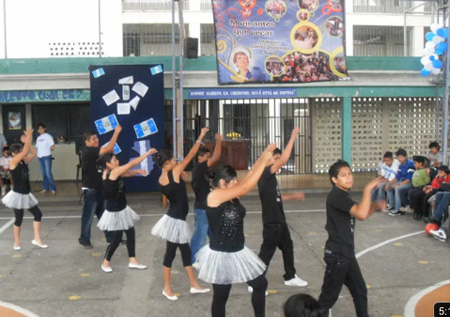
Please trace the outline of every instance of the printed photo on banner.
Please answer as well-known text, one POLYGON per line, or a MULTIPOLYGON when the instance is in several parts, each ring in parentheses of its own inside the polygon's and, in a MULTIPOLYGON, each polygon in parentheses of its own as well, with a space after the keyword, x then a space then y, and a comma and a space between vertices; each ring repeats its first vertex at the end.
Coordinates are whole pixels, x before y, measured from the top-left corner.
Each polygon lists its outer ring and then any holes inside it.
POLYGON ((335 81, 348 76, 346 70, 345 47, 344 36, 345 30, 343 0, 266 0, 262 1, 238 0, 213 0, 213 8, 215 27, 218 80, 219 84, 244 84, 274 82, 280 83, 322 81, 335 81), (339 49, 343 56, 338 58, 336 68, 334 62, 335 52, 339 49), (286 57, 291 57, 293 61, 286 61, 286 57))
POLYGON ((11 130, 23 130, 21 118, 21 113, 19 112, 8 112, 8 129, 11 130))
POLYGON ((116 118, 115 114, 113 114, 95 121, 95 125, 100 135, 113 131, 118 124, 117 118, 116 118))

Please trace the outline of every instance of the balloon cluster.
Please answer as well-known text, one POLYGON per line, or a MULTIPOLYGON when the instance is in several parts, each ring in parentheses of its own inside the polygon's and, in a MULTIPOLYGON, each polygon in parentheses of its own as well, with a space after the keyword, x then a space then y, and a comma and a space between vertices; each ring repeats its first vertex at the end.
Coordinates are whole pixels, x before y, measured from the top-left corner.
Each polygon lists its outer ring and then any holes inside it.
POLYGON ((444 54, 448 49, 449 28, 442 28, 439 24, 435 23, 430 26, 431 32, 428 32, 425 37, 427 41, 425 45, 424 51, 424 55, 421 60, 423 67, 421 71, 421 76, 427 76, 431 73, 436 75, 440 73, 443 65, 442 61, 440 60, 440 56, 444 54))

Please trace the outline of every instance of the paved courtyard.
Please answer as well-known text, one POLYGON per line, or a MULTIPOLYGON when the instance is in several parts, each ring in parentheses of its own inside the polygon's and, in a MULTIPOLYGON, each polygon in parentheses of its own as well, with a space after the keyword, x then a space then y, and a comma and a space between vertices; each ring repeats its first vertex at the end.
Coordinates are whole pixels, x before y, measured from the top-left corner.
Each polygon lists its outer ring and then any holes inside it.
MULTIPOLYGON (((174 263, 172 281, 174 291, 181 295, 178 302, 170 302, 161 295, 163 286, 162 263, 166 242, 151 235, 150 230, 164 212, 159 196, 155 194, 129 194, 129 205, 143 217, 136 226, 137 238, 137 259, 150 267, 144 271, 129 270, 127 266, 127 254, 125 245, 119 247, 111 262, 114 272, 110 274, 103 273, 100 268, 106 245, 103 235, 96 227, 92 227, 94 249, 86 250, 78 244, 80 225, 81 207, 76 196, 45 197, 40 204, 43 214, 43 239, 50 247, 45 251, 31 245, 32 235, 32 218, 25 218, 22 229, 22 251, 13 251, 12 210, 0 208, 0 301, 19 306, 41 317, 46 316, 210 316, 211 294, 201 295, 190 295, 188 282, 178 254, 174 263)), ((450 278, 449 245, 436 240, 424 234, 424 223, 415 221, 411 215, 392 217, 378 213, 365 222, 356 222, 356 248, 363 273, 369 289, 369 309, 371 316, 414 316, 414 307, 420 296, 415 295, 450 278)), ((310 283, 306 288, 296 288, 285 286, 283 282, 283 266, 281 253, 277 250, 268 272, 269 290, 266 305, 267 316, 282 316, 282 304, 291 295, 302 291, 318 298, 324 273, 323 246, 327 236, 325 230, 325 194, 308 194, 305 202, 284 202, 295 248, 295 262, 298 275, 310 283)), ((262 239, 261 207, 258 196, 250 195, 242 200, 248 211, 245 221, 246 245, 257 253, 262 239)), ((247 285, 234 285, 227 307, 227 316, 253 316, 247 285)), ((340 299, 333 309, 333 317, 344 317, 355 316, 352 300, 347 290, 343 290, 340 299)), ((193 218, 191 214, 187 219, 193 229, 193 218)), ((353 199, 359 199, 360 195, 355 194, 353 199)))

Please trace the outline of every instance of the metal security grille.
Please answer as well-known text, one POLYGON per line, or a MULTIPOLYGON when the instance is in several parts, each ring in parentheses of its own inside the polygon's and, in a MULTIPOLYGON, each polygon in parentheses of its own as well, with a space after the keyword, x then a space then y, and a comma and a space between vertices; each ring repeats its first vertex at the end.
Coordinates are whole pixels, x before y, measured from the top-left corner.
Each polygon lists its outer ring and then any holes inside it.
POLYGON ((212 24, 201 24, 200 28, 201 34, 200 45, 201 43, 201 55, 204 56, 215 56, 216 54, 215 39, 214 29, 214 25, 212 24))
MULTIPOLYGON (((295 144, 290 160, 284 167, 282 174, 312 173, 311 117, 308 99, 294 98, 292 99, 251 99, 229 100, 189 100, 184 103, 185 156, 199 135, 201 127, 206 126, 210 128, 209 138, 213 139, 215 133, 220 132, 223 136, 225 141, 236 140, 245 141, 248 145, 248 165, 250 169, 268 144, 274 142, 283 149, 289 140, 292 130, 296 126, 300 127, 301 133, 295 144)), ((167 147, 171 148, 172 122, 172 101, 166 100, 165 126, 167 147)))
POLYGON ((422 2, 423 1, 413 1, 391 0, 353 0, 353 8, 354 12, 359 12, 394 13, 402 13, 406 10, 422 2))
MULTIPOLYGON (((123 24, 123 52, 124 56, 163 56, 172 55, 172 24, 123 24)), ((176 29, 176 43, 179 43, 179 31, 177 26, 176 29)), ((189 25, 185 23, 186 34, 189 34, 189 25)), ((176 54, 179 54, 179 45, 176 45, 176 54)))
POLYGON ((201 10, 205 10, 206 12, 206 10, 210 11, 212 8, 211 4, 211 0, 201 0, 201 10))
MULTIPOLYGON (((173 0, 122 0, 122 11, 140 11, 161 10, 172 10, 172 4, 173 0)), ((183 0, 183 10, 189 10, 189 0, 183 0)), ((178 8, 178 2, 175 7, 178 8)))
POLYGON ((313 168, 315 173, 327 173, 330 166, 332 164, 338 159, 342 157, 341 152, 341 127, 342 123, 341 116, 341 98, 313 98, 310 103, 313 114, 313 127, 312 132, 313 138, 313 168))
POLYGON ((353 98, 353 133, 352 137, 353 145, 352 156, 353 170, 358 171, 365 171, 376 170, 378 164, 382 159, 384 152, 389 150, 395 153, 400 148, 406 149, 408 156, 419 155, 427 155, 429 143, 436 140, 436 129, 442 130, 442 120, 437 121, 436 104, 436 98, 417 98, 353 98))
MULTIPOLYGON (((373 26, 355 25, 353 28, 353 34, 354 56, 404 56, 404 31, 403 27, 385 26, 373 26)), ((408 41, 407 48, 407 52, 410 52, 410 45, 411 41, 408 41)), ((410 34, 411 30, 407 32, 410 34)))

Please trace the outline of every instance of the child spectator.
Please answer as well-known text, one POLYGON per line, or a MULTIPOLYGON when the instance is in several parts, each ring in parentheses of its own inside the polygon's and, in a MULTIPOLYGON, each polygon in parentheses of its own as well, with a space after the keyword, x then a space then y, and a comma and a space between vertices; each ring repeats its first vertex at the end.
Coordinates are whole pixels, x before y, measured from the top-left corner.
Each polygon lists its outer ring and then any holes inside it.
POLYGON ((443 155, 441 151, 440 153, 440 145, 436 142, 431 142, 429 145, 430 152, 428 153, 427 158, 430 162, 430 167, 437 167, 442 164, 443 159, 443 155))
POLYGON ((434 210, 433 216, 427 217, 424 218, 424 222, 427 223, 435 223, 439 225, 441 224, 444 213, 447 211, 450 203, 450 192, 446 191, 444 192, 438 192, 436 195, 435 206, 436 206, 434 210))
POLYGON ((10 162, 12 158, 9 154, 9 147, 5 146, 3 149, 3 155, 0 159, 0 179, 1 193, 3 197, 5 195, 7 191, 6 190, 8 186, 10 190, 10 188, 11 184, 9 166, 9 162, 10 162))
POLYGON ((396 153, 397 158, 400 163, 399 169, 395 179, 391 181, 386 185, 385 189, 388 193, 388 201, 392 210, 388 214, 392 216, 404 215, 404 212, 400 212, 399 208, 406 205, 407 195, 408 190, 412 188, 411 180, 414 170, 414 162, 407 158, 407 153, 405 149, 400 148, 396 153))
POLYGON ((376 200, 385 200, 386 194, 386 185, 395 179, 397 173, 399 168, 400 162, 393 157, 393 153, 389 151, 386 151, 383 157, 383 161, 380 165, 380 167, 378 179, 380 179, 381 183, 378 188, 373 190, 372 195, 372 202, 376 200))
POLYGON ((327 317, 328 313, 326 310, 322 309, 316 299, 315 299, 309 295, 300 293, 290 296, 284 305, 284 317, 327 317))
POLYGON ((411 197, 418 193, 423 192, 423 187, 430 183, 430 173, 429 169, 425 169, 428 163, 426 158, 422 156, 413 156, 414 165, 416 170, 413 174, 412 179, 412 188, 408 190, 407 194, 409 205, 400 208, 399 210, 402 212, 412 212, 411 197))

